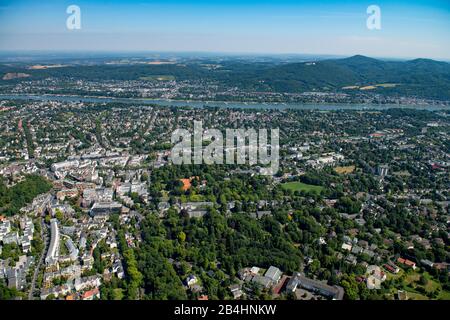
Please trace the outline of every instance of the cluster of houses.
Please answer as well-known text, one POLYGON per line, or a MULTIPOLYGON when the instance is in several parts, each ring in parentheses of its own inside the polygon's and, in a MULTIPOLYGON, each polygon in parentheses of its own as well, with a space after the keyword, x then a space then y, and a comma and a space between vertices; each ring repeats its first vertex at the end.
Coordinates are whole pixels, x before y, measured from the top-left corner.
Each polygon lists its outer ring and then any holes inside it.
POLYGON ((261 274, 261 270, 259 267, 245 268, 239 271, 239 277, 244 281, 255 283, 259 285, 263 288, 268 289, 272 287, 277 284, 280 279, 282 274, 281 270, 271 265, 264 274, 261 274))
POLYGON ((35 261, 33 256, 21 255, 16 263, 6 260, 0 260, 0 279, 5 279, 7 284, 11 288, 15 288, 19 290, 23 290, 27 284, 27 276, 30 272, 32 270, 31 267, 34 266, 35 261))
POLYGON ((343 155, 336 153, 326 153, 314 158, 315 157, 304 157, 303 161, 304 160, 306 160, 306 164, 311 167, 316 169, 321 168, 328 166, 335 165, 344 160, 345 157, 343 155))
POLYGON ((12 219, 0 216, 0 255, 2 254, 4 245, 15 245, 17 249, 23 254, 18 257, 18 261, 14 261, 10 258, 4 259, 4 260, 0 258, 0 279, 5 279, 8 286, 12 288, 16 288, 20 290, 26 287, 27 283, 26 279, 29 272, 34 263, 34 257, 30 255, 31 253, 32 242, 34 235, 34 225, 32 219, 26 216, 14 220, 17 224, 18 221, 19 228, 14 228, 12 219))
POLYGON ((344 295, 344 289, 339 286, 330 286, 325 282, 309 278, 296 271, 292 276, 283 275, 282 271, 278 267, 271 266, 264 272, 260 267, 254 267, 241 269, 238 273, 241 281, 239 284, 235 284, 229 287, 231 293, 234 299, 239 299, 245 295, 244 283, 252 283, 271 293, 274 298, 282 294, 292 294, 297 300, 314 299, 325 299, 342 300, 344 295))
POLYGON ((105 204, 113 199, 113 190, 109 188, 88 188, 82 190, 80 200, 82 208, 91 215, 84 215, 78 218, 75 217, 75 212, 70 205, 61 202, 53 199, 49 203, 46 211, 52 217, 50 221, 50 240, 45 259, 45 269, 43 285, 41 292, 41 299, 54 298, 63 298, 68 296, 72 299, 87 299, 96 298, 100 295, 99 288, 102 279, 108 281, 114 275, 120 278, 124 278, 124 270, 120 256, 117 250, 116 232, 108 220, 108 214, 115 211, 108 209, 111 205, 105 204), (94 251, 101 241, 105 243, 108 251, 102 253, 100 258, 107 264, 103 274, 92 277, 81 277, 86 272, 91 272, 94 265, 94 251), (57 215, 58 211, 62 216, 64 220, 58 220, 57 215))
POLYGON ((63 297, 70 300, 80 299, 81 300, 91 300, 94 298, 100 298, 99 286, 100 287, 102 280, 101 275, 92 275, 94 276, 82 277, 77 277, 72 281, 68 281, 61 285, 48 288, 44 288, 41 292, 40 298, 44 300, 52 296, 52 298, 59 298, 63 297))
POLYGON ((135 194, 140 197, 144 203, 148 203, 148 188, 146 183, 135 181, 128 182, 122 183, 117 185, 116 190, 116 194, 117 198, 121 201, 128 207, 133 207, 135 203, 133 199, 131 198, 131 194, 135 194))
POLYGON ((378 246, 375 244, 370 244, 364 240, 360 240, 356 237, 352 238, 346 235, 343 238, 344 241, 341 247, 342 251, 346 253, 345 262, 355 265, 358 263, 358 256, 365 255, 372 259, 379 260, 381 259, 380 255, 377 252, 378 246))
MULTIPOLYGON (((34 232, 34 226, 33 222, 31 218, 25 216, 20 219, 20 230, 15 230, 11 228, 11 220, 1 216, 0 231, 0 241, 3 245, 8 244, 15 244, 21 246, 24 253, 30 252, 31 248, 31 241, 33 240, 34 232)), ((2 246, 0 246, 0 254, 2 250, 2 246)))
MULTIPOLYGON (((70 295, 71 299, 84 299, 83 294, 88 291, 93 290, 98 290, 102 280, 110 280, 114 274, 120 279, 124 277, 124 269, 119 255, 116 251, 117 245, 115 232, 111 230, 105 218, 103 221, 91 218, 84 222, 78 223, 73 226, 61 226, 57 219, 53 218, 50 222, 50 232, 51 234, 50 243, 45 260, 46 265, 41 293, 41 299, 46 299, 50 296, 54 298, 60 298, 70 295), (82 277, 82 273, 91 271, 94 264, 93 252, 96 247, 103 239, 110 251, 102 253, 101 258, 105 262, 108 267, 104 270, 104 274, 87 277, 82 277), (61 255, 61 245, 65 245, 67 254, 61 255), (91 239, 91 245, 87 248, 87 238, 91 239), (54 285, 55 280, 59 280, 58 285, 54 285), (76 244, 73 239, 78 239, 76 244)), ((91 296, 96 297, 100 294, 98 292, 91 296)))
POLYGON ((303 298, 310 299, 318 295, 324 297, 328 299, 337 300, 342 300, 344 296, 344 289, 339 286, 331 286, 326 283, 322 281, 312 279, 304 276, 299 273, 295 273, 290 279, 286 286, 286 291, 294 293, 297 299, 301 299, 303 298))

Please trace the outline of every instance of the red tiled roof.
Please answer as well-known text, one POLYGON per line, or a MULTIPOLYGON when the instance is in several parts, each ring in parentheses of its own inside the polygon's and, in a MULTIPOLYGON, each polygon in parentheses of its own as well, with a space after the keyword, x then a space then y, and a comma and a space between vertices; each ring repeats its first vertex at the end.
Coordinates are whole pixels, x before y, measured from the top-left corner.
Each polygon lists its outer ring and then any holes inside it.
POLYGON ((182 190, 185 191, 189 190, 191 186, 191 180, 189 179, 180 179, 180 180, 183 184, 182 190))
POLYGON ((415 263, 413 261, 399 257, 397 260, 399 263, 409 266, 415 266, 415 263))
POLYGON ((279 294, 279 293, 283 287, 286 282, 286 280, 289 278, 285 275, 284 275, 279 282, 273 289, 274 290, 272 290, 274 294, 279 294))
POLYGON ((405 260, 405 264, 410 266, 414 266, 416 264, 414 262, 407 259, 405 260))
POLYGON ((98 288, 94 288, 94 289, 87 291, 82 295, 82 299, 87 299, 92 297, 98 294, 99 293, 99 289, 98 288))

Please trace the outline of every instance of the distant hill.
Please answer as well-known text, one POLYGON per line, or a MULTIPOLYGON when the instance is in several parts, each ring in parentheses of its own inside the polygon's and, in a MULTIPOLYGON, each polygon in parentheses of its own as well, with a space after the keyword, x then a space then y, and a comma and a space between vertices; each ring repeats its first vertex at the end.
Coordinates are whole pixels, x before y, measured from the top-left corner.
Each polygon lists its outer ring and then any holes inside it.
MULTIPOLYGON (((179 80, 197 80, 201 79, 217 81, 225 86, 239 87, 244 90, 255 91, 272 91, 277 92, 300 93, 309 91, 342 92, 352 94, 365 93, 369 92, 392 96, 405 96, 446 100, 450 100, 450 64, 446 62, 441 62, 428 59, 418 59, 407 61, 384 61, 359 55, 347 58, 323 60, 312 62, 290 63, 273 63, 267 62, 261 63, 238 60, 230 60, 218 62, 219 68, 208 69, 203 66, 205 62, 200 59, 178 64, 148 65, 85 65, 69 66, 65 67, 39 70, 31 70, 25 66, 20 67, 14 66, 0 65, 0 74, 27 72, 30 80, 52 77, 64 79, 77 79, 101 81, 106 80, 128 80, 151 79, 156 76, 179 80)), ((23 79, 11 79, 7 77, 10 81, 23 81, 23 79)), ((206 61, 212 65, 215 61, 206 61)), ((0 83, 6 84, 6 79, 0 83)))
POLYGON ((264 72, 261 79, 278 91, 297 92, 297 91, 320 90, 326 88, 337 90, 352 86, 363 87, 387 84, 392 84, 396 86, 376 86, 375 90, 392 94, 405 94, 430 98, 450 99, 450 63, 442 62, 426 59, 417 59, 409 61, 384 61, 358 55, 349 58, 319 61, 314 63, 296 63, 276 66, 264 72))

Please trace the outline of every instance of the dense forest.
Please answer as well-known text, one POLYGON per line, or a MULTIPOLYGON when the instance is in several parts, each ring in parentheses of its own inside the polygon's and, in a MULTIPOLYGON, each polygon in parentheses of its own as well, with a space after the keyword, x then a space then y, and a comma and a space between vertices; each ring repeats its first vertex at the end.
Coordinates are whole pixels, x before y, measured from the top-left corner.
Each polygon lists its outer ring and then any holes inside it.
POLYGON ((38 195, 47 192, 52 188, 51 183, 41 176, 33 175, 29 175, 22 181, 11 187, 7 187, 4 181, 0 180, 0 213, 8 216, 16 213, 23 207, 30 203, 38 195))

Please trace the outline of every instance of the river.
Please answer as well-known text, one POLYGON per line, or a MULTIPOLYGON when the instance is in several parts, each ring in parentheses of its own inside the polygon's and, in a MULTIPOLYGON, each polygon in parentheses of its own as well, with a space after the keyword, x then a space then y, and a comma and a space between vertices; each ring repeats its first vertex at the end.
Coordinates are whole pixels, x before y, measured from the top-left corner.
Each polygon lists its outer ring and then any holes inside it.
POLYGON ((152 105, 172 107, 192 107, 196 108, 213 107, 229 108, 248 109, 288 109, 311 110, 383 110, 391 108, 403 108, 419 110, 429 110, 433 111, 440 110, 450 110, 450 106, 426 105, 403 105, 349 104, 327 104, 323 103, 311 104, 289 103, 272 103, 250 102, 233 102, 211 101, 192 101, 136 98, 89 97, 87 96, 57 95, 42 95, 20 94, 0 94, 0 100, 23 100, 46 101, 76 102, 97 103, 112 103, 110 102, 133 104, 152 105))

